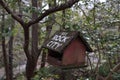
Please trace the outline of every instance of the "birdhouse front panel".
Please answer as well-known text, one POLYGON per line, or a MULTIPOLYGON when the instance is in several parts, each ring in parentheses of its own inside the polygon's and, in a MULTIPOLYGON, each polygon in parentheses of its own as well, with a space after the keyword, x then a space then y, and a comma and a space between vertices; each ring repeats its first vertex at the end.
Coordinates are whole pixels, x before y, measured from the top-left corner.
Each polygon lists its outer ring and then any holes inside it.
POLYGON ((63 60, 62 61, 63 65, 81 65, 85 63, 85 62, 86 48, 84 44, 83 44, 79 38, 74 39, 72 42, 71 42, 69 46, 68 45, 64 52, 63 56, 63 60))
POLYGON ((86 48, 82 41, 78 38, 76 40, 76 47, 75 51, 78 56, 77 57, 77 64, 81 65, 85 64, 86 54, 86 48))

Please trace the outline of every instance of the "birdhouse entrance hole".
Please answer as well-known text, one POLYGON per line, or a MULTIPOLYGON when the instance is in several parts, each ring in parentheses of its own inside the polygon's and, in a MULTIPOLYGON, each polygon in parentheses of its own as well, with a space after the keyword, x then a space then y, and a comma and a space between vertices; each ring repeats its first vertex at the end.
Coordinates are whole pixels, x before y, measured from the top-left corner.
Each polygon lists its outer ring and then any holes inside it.
POLYGON ((56 58, 56 59, 61 61, 62 59, 62 57, 63 55, 57 52, 53 51, 49 51, 48 57, 49 56, 50 56, 54 58, 56 58))

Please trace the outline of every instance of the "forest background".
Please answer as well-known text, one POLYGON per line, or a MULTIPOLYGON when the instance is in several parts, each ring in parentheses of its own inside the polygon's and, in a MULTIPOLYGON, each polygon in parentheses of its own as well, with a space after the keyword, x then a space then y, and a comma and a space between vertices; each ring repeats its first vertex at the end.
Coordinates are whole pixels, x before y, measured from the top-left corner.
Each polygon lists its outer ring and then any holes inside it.
POLYGON ((25 76, 27 80, 33 80, 31 79, 38 80, 46 80, 44 79, 49 80, 53 78, 57 80, 59 79, 61 75, 53 73, 56 68, 52 66, 52 67, 48 65, 45 68, 47 51, 48 50, 40 48, 45 40, 49 39, 50 36, 55 32, 59 30, 74 31, 80 31, 83 35, 92 48, 93 49, 93 53, 88 54, 87 59, 88 59, 87 64, 89 64, 90 65, 86 68, 78 69, 67 71, 65 75, 67 76, 64 80, 68 80, 72 78, 75 78, 72 80, 86 80, 84 79, 93 80, 120 80, 120 1, 118 0, 30 0, 0 0, 0 55, 0 69, 5 68, 5 76, 7 77, 2 76, 1 79, 2 80, 2 78, 6 78, 6 80, 24 80, 25 76), (21 65, 26 65, 25 71, 15 74, 14 68, 21 65), (36 66, 37 68, 39 64, 40 66, 36 71, 36 66), (74 74, 70 74, 71 71, 75 73, 74 74), (71 75, 72 77, 68 76, 71 75))

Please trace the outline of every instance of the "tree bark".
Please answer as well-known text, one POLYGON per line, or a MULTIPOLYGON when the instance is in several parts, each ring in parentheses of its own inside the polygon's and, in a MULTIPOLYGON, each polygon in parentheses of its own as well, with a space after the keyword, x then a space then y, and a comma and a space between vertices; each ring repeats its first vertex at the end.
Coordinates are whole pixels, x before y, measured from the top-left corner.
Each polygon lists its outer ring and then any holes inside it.
POLYGON ((34 76, 35 75, 34 72, 36 67, 37 61, 36 61, 32 59, 28 60, 27 59, 26 70, 26 76, 27 80, 31 80, 34 76))
MULTIPOLYGON (((3 35, 2 36, 2 50, 4 59, 3 62, 4 60, 5 72, 6 76, 6 80, 10 80, 9 69, 9 64, 6 50, 5 40, 5 36, 3 35)), ((4 12, 5 13, 3 9, 2 21, 1 28, 2 35, 3 34, 4 34, 4 30, 5 22, 4 24, 5 18, 4 12)))
MULTIPOLYGON (((32 43, 31 52, 33 53, 31 53, 33 57, 33 58, 37 59, 38 57, 38 23, 37 23, 33 25, 32 26, 32 43)), ((32 15, 32 20, 35 20, 38 16, 39 15, 35 12, 33 12, 32 15)), ((32 0, 32 6, 36 8, 37 10, 37 0, 32 0)))
POLYGON ((31 79, 33 76, 34 66, 37 66, 35 65, 34 64, 34 60, 33 60, 29 50, 29 27, 25 26, 23 27, 24 29, 24 40, 25 38, 24 43, 24 51, 26 55, 27 59, 26 70, 26 76, 27 80, 31 80, 31 79))
POLYGON ((31 54, 30 55, 29 48, 29 27, 25 26, 27 27, 24 27, 24 35, 25 39, 24 43, 25 41, 24 46, 24 51, 27 57, 26 71, 26 76, 27 80, 32 80, 30 79, 34 76, 34 72, 36 67, 37 62, 36 59, 35 60, 31 54))
MULTIPOLYGON (((34 72, 36 68, 38 57, 38 23, 37 23, 33 25, 32 26, 32 34, 31 32, 32 37, 31 42, 32 40, 31 45, 32 43, 31 49, 31 53, 28 54, 32 54, 29 56, 31 56, 30 60, 27 60, 26 71, 27 80, 32 80, 30 79, 34 76, 34 72)), ((31 0, 32 4, 32 7, 35 7, 37 10, 37 0, 31 0)), ((33 12, 32 15, 32 20, 35 20, 38 16, 36 12, 33 12)))
POLYGON ((45 67, 46 58, 46 54, 45 50, 43 50, 41 63, 41 68, 45 67))
MULTIPOLYGON (((10 80, 13 80, 13 37, 14 39, 13 35, 10 35, 9 46, 9 72, 10 80)), ((13 27, 15 23, 13 19, 12 20, 11 28, 10 32, 12 33, 13 27)))

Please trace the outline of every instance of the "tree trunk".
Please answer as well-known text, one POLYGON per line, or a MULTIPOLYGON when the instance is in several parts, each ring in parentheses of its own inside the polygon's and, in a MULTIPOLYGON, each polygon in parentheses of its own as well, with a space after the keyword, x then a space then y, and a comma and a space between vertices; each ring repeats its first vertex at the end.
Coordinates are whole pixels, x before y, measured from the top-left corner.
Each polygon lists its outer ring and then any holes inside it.
MULTIPOLYGON (((33 57, 33 58, 37 58, 38 54, 38 23, 37 23, 33 25, 32 26, 32 43, 31 52, 33 53, 31 53, 33 57)), ((33 12, 32 15, 32 20, 35 20, 38 16, 39 15, 35 12, 33 12)), ((37 0, 32 0, 32 6, 36 8, 37 10, 37 0)))
POLYGON ((24 46, 24 51, 27 57, 26 71, 26 76, 27 80, 31 80, 34 75, 35 67, 36 69, 37 59, 33 58, 31 54, 30 55, 29 46, 29 27, 25 26, 23 27, 24 29, 24 35, 25 39, 24 43, 25 41, 24 46))
MULTIPOLYGON (((32 43, 31 51, 32 52, 28 54, 30 54, 30 58, 28 60, 27 58, 26 70, 26 74, 27 80, 31 80, 32 78, 33 76, 34 78, 34 72, 36 68, 37 64, 38 56, 38 23, 37 23, 33 25, 32 26, 32 34, 31 32, 32 36, 32 40, 31 45, 32 43)), ((37 10, 37 0, 32 0, 31 3, 32 1, 32 5, 34 8, 35 6, 37 10)), ((32 19, 34 20, 38 17, 36 12, 33 12, 32 15, 32 19)), ((29 46, 29 45, 28 44, 28 46, 29 46)))
MULTIPOLYGON (((10 80, 9 70, 9 66, 7 54, 6 50, 5 41, 5 37, 6 36, 2 35, 2 49, 4 60, 3 59, 4 63, 6 76, 6 80, 10 80)), ((5 22, 4 24, 5 19, 5 15, 3 14, 5 14, 3 9, 2 21, 1 30, 1 31, 4 35, 4 30, 5 22)))
POLYGON ((27 80, 31 80, 34 76, 35 75, 34 72, 36 68, 37 63, 38 62, 32 59, 31 60, 27 60, 26 69, 26 74, 27 80))
POLYGON ((24 51, 26 55, 27 59, 26 70, 26 76, 27 80, 31 80, 32 74, 33 76, 33 72, 32 68, 33 70, 32 66, 31 68, 32 62, 31 63, 32 59, 29 51, 29 27, 25 26, 23 27, 24 31, 24 51), (32 72, 30 72, 31 70, 32 72))
MULTIPOLYGON (((9 45, 9 72, 10 80, 13 80, 13 35, 10 36, 9 45)), ((13 19, 12 18, 11 30, 10 30, 12 34, 13 27, 15 23, 13 19)))
POLYGON ((41 63, 41 68, 45 67, 46 58, 46 54, 45 50, 43 50, 41 63))

